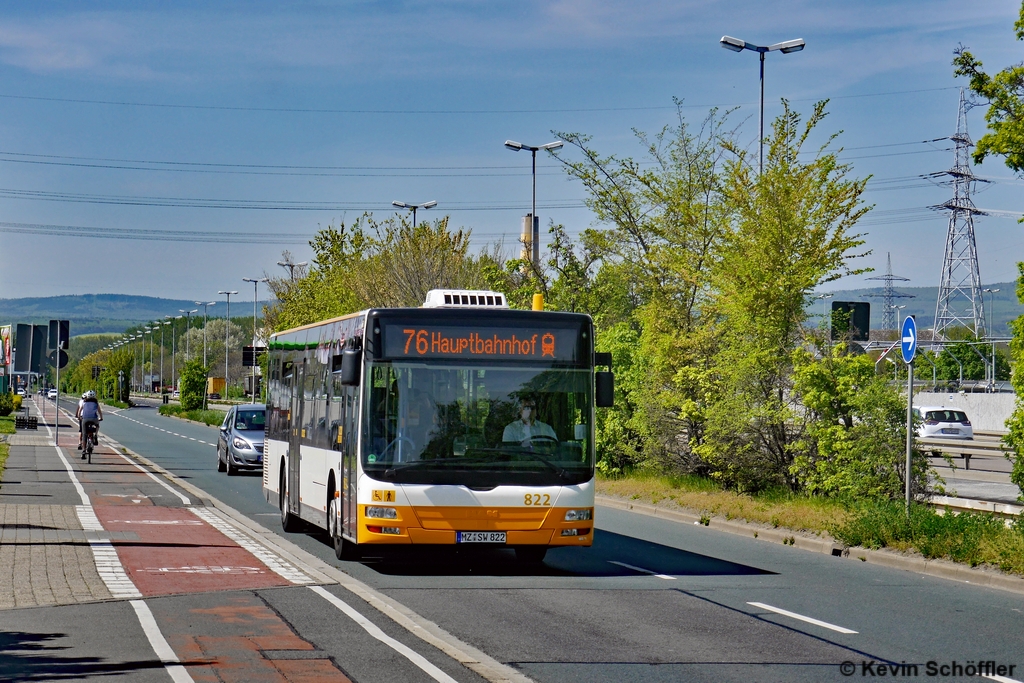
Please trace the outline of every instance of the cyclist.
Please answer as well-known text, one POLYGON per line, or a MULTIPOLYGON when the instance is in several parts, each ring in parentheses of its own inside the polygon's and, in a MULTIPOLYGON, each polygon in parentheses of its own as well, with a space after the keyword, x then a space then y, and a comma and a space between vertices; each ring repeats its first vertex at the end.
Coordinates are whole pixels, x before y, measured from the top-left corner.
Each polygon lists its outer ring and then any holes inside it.
MULTIPOLYGON (((97 437, 99 429, 99 422, 103 419, 102 412, 94 391, 90 390, 83 394, 76 413, 76 417, 79 421, 80 431, 80 440, 78 450, 84 450, 84 439, 86 431, 85 427, 87 423, 92 423, 96 425, 97 437)), ((83 453, 83 459, 87 456, 83 453)))

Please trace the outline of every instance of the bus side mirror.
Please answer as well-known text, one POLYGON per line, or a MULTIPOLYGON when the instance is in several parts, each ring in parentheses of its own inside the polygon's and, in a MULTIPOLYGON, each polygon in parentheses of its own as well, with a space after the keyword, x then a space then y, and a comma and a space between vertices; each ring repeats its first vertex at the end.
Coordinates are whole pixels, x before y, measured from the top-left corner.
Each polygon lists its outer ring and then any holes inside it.
POLYGON ((612 372, 603 371, 595 373, 596 394, 595 398, 597 407, 612 407, 614 404, 614 376, 612 372))
POLYGON ((360 382, 360 369, 362 358, 362 349, 344 349, 340 357, 340 362, 337 361, 338 356, 334 356, 335 362, 332 363, 332 369, 340 374, 340 381, 343 386, 358 386, 360 382))

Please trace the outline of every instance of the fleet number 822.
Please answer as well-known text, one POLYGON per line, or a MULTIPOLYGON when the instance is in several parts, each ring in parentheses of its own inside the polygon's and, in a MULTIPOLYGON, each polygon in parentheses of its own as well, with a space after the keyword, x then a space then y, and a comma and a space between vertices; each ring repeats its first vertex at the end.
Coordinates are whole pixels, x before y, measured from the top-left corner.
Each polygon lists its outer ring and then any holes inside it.
POLYGON ((550 494, 531 494, 527 493, 524 497, 524 506, 551 506, 550 498, 550 494))

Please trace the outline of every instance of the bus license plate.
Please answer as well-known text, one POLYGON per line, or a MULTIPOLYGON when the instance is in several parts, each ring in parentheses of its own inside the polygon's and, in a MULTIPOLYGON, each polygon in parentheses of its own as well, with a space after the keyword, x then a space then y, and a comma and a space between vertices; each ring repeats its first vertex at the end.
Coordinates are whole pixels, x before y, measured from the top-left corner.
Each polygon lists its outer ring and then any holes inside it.
POLYGON ((457 543, 498 543, 502 544, 506 543, 506 532, 457 532, 457 543))

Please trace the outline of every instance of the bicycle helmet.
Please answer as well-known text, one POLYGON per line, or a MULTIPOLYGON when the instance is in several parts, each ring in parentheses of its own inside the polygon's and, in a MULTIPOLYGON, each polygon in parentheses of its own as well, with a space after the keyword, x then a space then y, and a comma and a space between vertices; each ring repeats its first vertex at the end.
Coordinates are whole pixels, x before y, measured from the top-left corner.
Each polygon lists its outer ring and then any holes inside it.
POLYGON ((87 399, 91 399, 96 398, 96 394, 95 391, 90 390, 85 392, 83 396, 83 398, 87 399))

